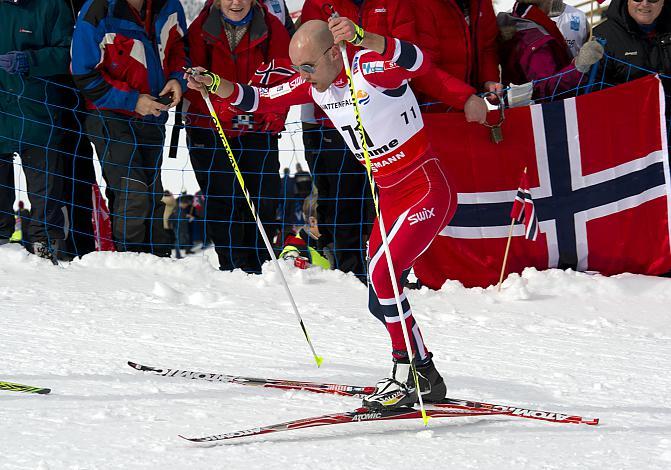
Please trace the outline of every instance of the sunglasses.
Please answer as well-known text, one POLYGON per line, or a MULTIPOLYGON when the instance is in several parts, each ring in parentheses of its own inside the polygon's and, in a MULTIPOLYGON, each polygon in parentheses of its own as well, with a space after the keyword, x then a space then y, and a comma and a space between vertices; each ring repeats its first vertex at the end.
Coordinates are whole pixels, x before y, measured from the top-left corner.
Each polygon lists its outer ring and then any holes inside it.
MULTIPOLYGON (((647 3, 651 4, 655 4, 659 2, 661 0, 647 0, 647 3)), ((644 1, 642 0, 632 0, 633 2, 637 3, 641 3, 644 1)))
POLYGON ((314 74, 316 71, 316 66, 319 61, 330 51, 333 46, 333 44, 327 48, 313 64, 291 65, 291 68, 297 72, 304 72, 310 74, 314 74))

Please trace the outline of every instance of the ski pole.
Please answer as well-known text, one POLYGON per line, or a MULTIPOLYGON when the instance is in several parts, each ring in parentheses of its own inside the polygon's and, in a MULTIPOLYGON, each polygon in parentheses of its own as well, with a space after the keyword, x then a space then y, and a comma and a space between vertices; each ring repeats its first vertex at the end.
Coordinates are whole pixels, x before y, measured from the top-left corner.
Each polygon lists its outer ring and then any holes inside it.
MULTIPOLYGON (((345 44, 342 41, 339 45, 348 81, 348 86, 354 110, 365 162, 366 171, 371 190, 372 196, 377 217, 384 251, 389 269, 391 281, 404 339, 406 349, 410 363, 411 372, 413 377, 417 393, 422 419, 425 426, 428 424, 429 417, 426 412, 421 394, 418 376, 408 332, 399 291, 398 283, 393 265, 392 258, 390 250, 381 210, 379 206, 375 183, 372 174, 372 168, 366 135, 361 118, 360 112, 356 98, 353 79, 345 44)), ((339 16, 331 6, 332 14, 334 18, 339 16)))
POLYGON ((215 110, 207 92, 203 92, 203 97, 207 106, 225 150, 244 195, 250 209, 263 239, 268 252, 272 259, 280 276, 285 291, 288 296, 294 312, 315 360, 317 367, 320 367, 323 361, 322 357, 317 355, 304 323, 280 265, 271 245, 262 223, 259 217, 244 181, 243 177, 215 110))

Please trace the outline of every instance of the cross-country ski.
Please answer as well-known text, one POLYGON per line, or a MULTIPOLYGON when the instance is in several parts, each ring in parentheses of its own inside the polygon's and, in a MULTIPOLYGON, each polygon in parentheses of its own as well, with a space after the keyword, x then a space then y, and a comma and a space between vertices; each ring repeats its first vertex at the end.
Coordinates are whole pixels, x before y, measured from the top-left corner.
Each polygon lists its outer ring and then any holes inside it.
POLYGON ((181 378, 213 382, 231 383, 240 385, 287 390, 298 390, 316 393, 322 393, 355 397, 362 397, 372 393, 376 388, 372 386, 360 386, 324 383, 278 379, 257 378, 231 375, 216 373, 211 373, 169 368, 159 368, 143 365, 128 361, 128 365, 133 368, 140 371, 147 372, 164 377, 173 378, 181 378))
MULTIPOLYGON (((197 443, 213 443, 286 431, 333 425, 338 424, 417 419, 421 418, 421 413, 418 409, 406 408, 401 408, 385 410, 373 410, 366 408, 359 408, 353 411, 329 414, 290 421, 282 423, 203 437, 192 437, 178 436, 186 440, 197 443)), ((446 418, 490 416, 506 413, 490 410, 471 411, 465 410, 433 409, 429 408, 426 412, 430 418, 446 418)))
MULTIPOLYGON (((182 378, 212 382, 234 383, 239 385, 286 390, 292 390, 355 397, 363 397, 374 392, 375 386, 358 386, 352 385, 276 379, 246 377, 223 374, 198 372, 180 369, 158 368, 139 364, 129 361, 128 365, 137 370, 150 373, 164 377, 182 378)), ((507 415, 553 422, 595 425, 599 423, 598 418, 585 418, 569 414, 530 409, 512 405, 494 404, 446 397, 439 402, 432 402, 431 406, 447 411, 451 409, 458 410, 466 410, 474 412, 484 412, 489 411, 507 415)))

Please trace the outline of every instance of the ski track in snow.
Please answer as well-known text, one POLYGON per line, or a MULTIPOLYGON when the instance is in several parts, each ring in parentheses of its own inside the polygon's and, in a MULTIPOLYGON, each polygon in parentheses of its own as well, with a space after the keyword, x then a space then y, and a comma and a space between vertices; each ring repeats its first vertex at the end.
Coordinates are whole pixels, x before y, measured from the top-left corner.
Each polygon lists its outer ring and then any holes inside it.
POLYGON ((367 311, 367 289, 351 275, 285 266, 289 283, 317 352, 326 358, 321 370, 316 368, 274 267, 266 263, 263 276, 218 272, 209 261, 210 252, 178 261, 133 254, 95 253, 56 268, 13 245, 0 247, 0 379, 52 388, 52 395, 40 396, 0 391, 0 469, 311 469, 443 468, 466 469, 667 469, 671 467, 670 380, 671 360, 671 279, 629 275, 607 277, 557 270, 542 272, 531 269, 507 279, 500 295, 493 289, 466 289, 450 281, 439 291, 409 291, 410 302, 452 397, 481 400, 601 418, 597 427, 549 423, 506 417, 434 419, 426 431, 419 420, 336 425, 233 441, 217 446, 194 445, 176 437, 217 434, 358 407, 357 399, 159 377, 134 371, 126 365, 127 359, 154 366, 251 376, 370 385, 387 374, 390 365, 387 331, 367 311))

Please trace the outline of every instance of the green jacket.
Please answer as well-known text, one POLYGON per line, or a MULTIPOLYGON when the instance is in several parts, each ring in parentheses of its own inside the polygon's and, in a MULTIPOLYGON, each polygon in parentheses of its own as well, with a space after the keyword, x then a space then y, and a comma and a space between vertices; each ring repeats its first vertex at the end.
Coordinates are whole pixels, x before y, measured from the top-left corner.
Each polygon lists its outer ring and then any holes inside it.
POLYGON ((29 55, 30 70, 25 76, 8 74, 4 69, 0 69, 0 153, 9 153, 22 150, 20 143, 41 146, 51 146, 60 142, 61 134, 55 126, 60 126, 61 113, 58 107, 67 101, 65 97, 73 92, 58 85, 45 82, 44 80, 57 81, 60 76, 69 74, 70 57, 69 52, 73 28, 72 13, 63 0, 22 0, 15 4, 0 0, 0 55, 12 51, 26 51, 29 55))

